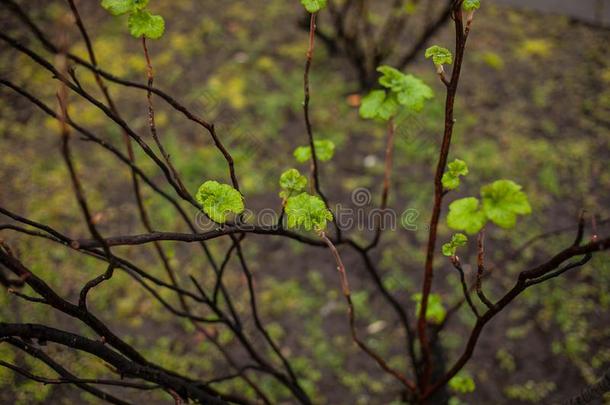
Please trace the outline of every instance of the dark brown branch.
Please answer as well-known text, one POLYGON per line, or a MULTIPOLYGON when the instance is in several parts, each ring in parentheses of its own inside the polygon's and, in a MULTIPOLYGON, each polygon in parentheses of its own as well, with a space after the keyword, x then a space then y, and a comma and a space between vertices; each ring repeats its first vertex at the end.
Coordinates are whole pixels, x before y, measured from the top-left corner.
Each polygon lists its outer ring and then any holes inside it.
MULTIPOLYGON (((67 123, 68 111, 68 94, 66 84, 62 81, 59 87, 58 94, 59 112, 58 112, 61 136, 61 150, 64 161, 68 169, 72 185, 73 191, 84 217, 90 233, 100 243, 106 257, 108 258, 109 264, 106 271, 101 275, 90 281, 83 287, 80 293, 79 306, 86 309, 87 305, 87 295, 90 290, 113 276, 115 266, 109 246, 105 242, 94 223, 87 201, 84 191, 81 184, 71 155, 70 140, 71 137, 70 128, 67 123)), ((67 72, 67 62, 64 54, 59 54, 58 59, 59 71, 63 73, 67 72)))
MULTIPOLYGON (((240 233, 248 233, 262 235, 268 235, 283 236, 314 246, 323 246, 323 243, 309 237, 286 230, 282 228, 270 227, 260 227, 247 225, 243 227, 237 226, 228 226, 203 233, 194 234, 170 232, 154 232, 145 234, 133 235, 125 235, 106 238, 105 242, 110 246, 140 245, 150 243, 156 241, 170 241, 197 242, 210 240, 223 236, 232 235, 240 233)), ((100 242, 92 239, 86 240, 78 240, 73 242, 79 247, 85 249, 100 247, 100 242)))
POLYGON ((405 332, 407 352, 413 370, 417 375, 417 357, 415 351, 415 336, 410 321, 408 313, 403 306, 388 290, 384 284, 378 270, 372 261, 369 254, 366 249, 360 246, 352 240, 347 239, 348 244, 359 253, 365 265, 365 269, 372 279, 376 287, 384 298, 396 313, 405 332))
POLYGON ((321 231, 320 236, 326 244, 331 252, 335 260, 340 278, 342 292, 348 305, 348 312, 350 329, 352 338, 359 348, 375 361, 384 371, 395 378, 409 390, 414 393, 416 389, 415 384, 401 373, 393 368, 380 356, 363 341, 358 336, 355 323, 355 309, 352 300, 346 269, 336 248, 330 239, 321 231))
MULTIPOLYGON (((329 203, 327 198, 321 189, 319 177, 319 171, 317 154, 310 115, 309 107, 310 101, 310 93, 309 74, 312 62, 315 42, 316 20, 316 13, 312 13, 310 17, 309 34, 309 46, 307 50, 303 84, 304 90, 304 96, 303 109, 309 145, 311 150, 311 179, 313 188, 322 199, 327 207, 330 208, 329 203)), ((337 232, 337 239, 341 240, 341 231, 339 227, 334 214, 333 215, 333 223, 337 232)))
POLYGON ((104 343, 91 340, 87 338, 67 332, 37 324, 13 324, 0 322, 0 338, 18 337, 22 339, 36 339, 56 343, 80 351, 86 352, 103 360, 114 367, 119 373, 125 376, 143 379, 150 382, 175 391, 186 397, 195 399, 207 404, 216 405, 226 404, 226 402, 207 393, 192 382, 166 373, 158 368, 154 368, 134 362, 107 347, 104 343))
POLYGON ((147 99, 148 107, 148 118, 150 131, 155 142, 159 150, 172 174, 174 179, 182 191, 186 194, 188 193, 177 171, 172 163, 169 155, 159 138, 155 121, 155 112, 153 107, 152 94, 151 88, 153 87, 154 79, 153 69, 147 45, 146 38, 143 36, 141 41, 146 61, 146 71, 148 83, 147 99))
MULTIPOLYGON (((63 378, 72 379, 77 379, 74 375, 54 360, 43 351, 27 343, 23 340, 16 338, 8 337, 5 341, 15 347, 25 352, 31 356, 41 361, 63 378)), ((118 405, 129 405, 131 404, 115 397, 97 388, 81 382, 75 382, 74 385, 83 390, 107 402, 118 405)))
POLYGON ((251 311, 257 330, 263 335, 265 340, 282 363, 291 380, 294 385, 294 390, 298 392, 298 397, 303 398, 307 398, 308 401, 307 395, 299 383, 297 376, 286 357, 282 353, 280 348, 270 335, 264 326, 259 314, 254 286, 254 282, 252 273, 247 265, 244 254, 241 247, 241 242, 237 237, 233 236, 232 238, 235 245, 240 264, 247 281, 247 285, 249 294, 251 311))
POLYGON ((455 60, 450 82, 447 91, 445 106, 445 128, 434 181, 434 200, 430 223, 426 257, 424 279, 422 290, 422 297, 418 319, 418 334, 422 352, 424 369, 420 384, 420 391, 426 392, 432 372, 431 348, 427 334, 427 326, 426 315, 429 296, 431 292, 434 269, 434 258, 436 251, 437 231, 444 193, 442 182, 442 177, 444 173, 450 149, 454 124, 454 104, 458 87, 467 38, 465 34, 462 19, 461 1, 454 1, 452 6, 455 23, 455 60))
POLYGON ((65 378, 54 379, 35 375, 20 367, 0 360, 0 366, 10 369, 25 377, 34 381, 42 383, 46 385, 77 384, 75 383, 84 384, 94 384, 116 386, 130 388, 135 388, 139 390, 150 390, 159 389, 159 386, 134 383, 117 380, 95 379, 65 378))
MULTIPOLYGON (((452 257, 451 262, 454 268, 459 272, 464 298, 468 304, 477 319, 480 317, 479 313, 470 296, 470 291, 465 279, 465 274, 460 262, 457 257, 452 257)), ((476 278, 479 280, 479 277, 476 278)))
POLYGON ((482 277, 485 272, 484 257, 484 229, 479 234, 477 240, 478 251, 477 260, 477 264, 476 287, 476 292, 480 300, 489 308, 493 308, 493 303, 487 298, 482 289, 482 277))

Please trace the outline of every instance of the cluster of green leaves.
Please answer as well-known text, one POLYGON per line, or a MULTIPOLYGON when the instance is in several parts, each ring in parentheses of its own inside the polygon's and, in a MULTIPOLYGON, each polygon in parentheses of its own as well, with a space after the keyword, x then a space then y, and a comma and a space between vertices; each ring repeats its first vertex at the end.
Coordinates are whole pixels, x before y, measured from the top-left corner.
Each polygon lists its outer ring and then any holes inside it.
POLYGON ((447 190, 453 190, 460 186, 460 176, 466 176, 469 172, 468 168, 465 162, 456 158, 454 161, 448 164, 448 169, 443 175, 442 179, 442 183, 443 187, 447 190))
POLYGON ((301 0, 301 3, 309 13, 315 13, 326 7, 327 3, 327 0, 301 0))
POLYGON ((279 184, 281 188, 279 195, 284 202, 287 219, 287 226, 290 228, 301 228, 308 231, 315 230, 313 231, 320 232, 326 229, 327 221, 334 219, 331 212, 327 208, 325 203, 320 197, 306 193, 304 190, 307 184, 307 178, 300 173, 297 169, 292 168, 285 171, 280 177, 279 184))
MULTIPOLYGON (((325 162, 331 160, 334 155, 335 149, 335 145, 332 141, 328 140, 315 140, 314 143, 317 161, 318 160, 325 162)), ((293 154, 296 159, 299 163, 304 163, 311 159, 312 155, 310 146, 300 146, 295 149, 293 154)))
POLYGON ((319 197, 304 192, 298 195, 288 198, 286 202, 285 209, 287 217, 287 226, 290 228, 301 228, 309 231, 314 230, 319 233, 327 228, 327 222, 333 219, 332 213, 327 208, 323 200, 319 197))
POLYGON ((451 65, 453 62, 453 56, 451 52, 446 48, 435 45, 428 48, 425 52, 425 56, 427 59, 432 58, 434 65, 438 67, 446 64, 451 65))
POLYGON ((386 121, 394 117, 399 111, 400 105, 412 112, 419 112, 424 108, 426 100, 431 99, 434 95, 433 90, 420 79, 412 75, 403 73, 396 69, 389 66, 380 66, 377 70, 383 75, 379 78, 379 82, 386 90, 374 90, 362 99, 362 103, 359 112, 361 117, 365 119, 374 119, 386 121))
POLYGON ((522 190, 521 186, 510 180, 498 180, 481 188, 482 205, 476 197, 468 197, 456 200, 449 205, 449 213, 446 221, 451 229, 462 230, 470 234, 476 233, 484 227, 488 220, 503 228, 511 228, 515 226, 518 215, 526 215, 531 213, 531 207, 527 196, 522 190))
POLYGON ((114 16, 128 15, 128 27, 131 35, 137 38, 145 37, 151 39, 159 39, 163 34, 165 30, 165 20, 159 15, 152 15, 146 8, 150 0, 102 0, 101 6, 114 16))
MULTIPOLYGON (((431 293, 428 298, 428 302, 426 312, 426 319, 430 322, 436 324, 440 324, 444 320, 446 315, 446 311, 442 303, 441 297, 437 294, 431 293)), ((418 316, 421 309, 422 293, 417 293, 412 295, 412 299, 416 304, 416 316, 418 316)))
POLYGON ((454 391, 458 393, 466 394, 474 391, 476 387, 475 383, 473 379, 470 374, 464 371, 462 371, 457 374, 450 380, 448 384, 450 388, 454 391))
POLYGON ((480 8, 480 0, 464 0, 462 6, 464 10, 469 12, 474 11, 480 8))
POLYGON ((280 196, 283 200, 287 200, 290 196, 295 195, 303 191, 307 184, 307 178, 300 173, 297 169, 290 169, 281 174, 279 183, 281 188, 280 196))
POLYGON ((222 184, 218 182, 209 180, 203 183, 198 190, 196 194, 196 199, 202 206, 204 212, 214 221, 221 224, 226 222, 228 213, 241 214, 245 209, 243 197, 239 191, 227 184, 222 184))
POLYGON ((465 246, 468 240, 467 236, 461 233, 453 234, 451 241, 447 243, 442 246, 442 251, 443 255, 451 257, 451 256, 455 256, 458 247, 465 246))

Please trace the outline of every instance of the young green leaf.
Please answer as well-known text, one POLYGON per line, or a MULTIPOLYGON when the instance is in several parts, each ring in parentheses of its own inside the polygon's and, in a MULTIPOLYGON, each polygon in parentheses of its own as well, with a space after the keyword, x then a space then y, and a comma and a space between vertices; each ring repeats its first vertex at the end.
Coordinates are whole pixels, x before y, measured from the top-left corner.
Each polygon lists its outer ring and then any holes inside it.
POLYGON ((386 121, 396 115, 399 106, 395 96, 392 93, 388 94, 383 90, 374 90, 362 99, 362 101, 359 112, 360 116, 365 119, 376 119, 386 121))
POLYGON ((461 371, 451 379, 448 384, 450 388, 454 391, 458 393, 466 394, 474 391, 476 387, 475 383, 472 377, 466 372, 461 371))
POLYGON ((301 0, 301 3, 309 13, 315 13, 326 7, 327 3, 327 0, 301 0))
POLYGON ((113 15, 117 16, 141 10, 145 8, 150 0, 102 0, 101 5, 106 10, 113 15))
POLYGON ((307 178, 300 173, 297 169, 290 169, 281 174, 279 183, 282 190, 280 193, 280 197, 283 199, 288 199, 291 195, 295 195, 300 192, 303 191, 307 184, 307 178))
POLYGON ((448 163, 448 171, 452 174, 456 176, 464 176, 468 174, 469 172, 467 165, 464 161, 459 159, 456 159, 452 162, 448 163))
POLYGON ((468 168, 465 162, 456 158, 454 161, 448 164, 448 170, 443 174, 442 181, 443 187, 447 190, 452 190, 457 188, 460 184, 460 177, 469 174, 468 168))
MULTIPOLYGON (((325 162, 330 160, 334 155, 335 149, 335 145, 332 141, 328 140, 315 140, 314 144, 316 152, 316 158, 321 161, 325 162)), ((296 159, 299 163, 304 163, 311 159, 311 148, 308 146, 302 146, 297 148, 296 148, 293 154, 296 159)))
POLYGON ((298 195, 288 198, 285 209, 287 217, 287 226, 290 228, 301 228, 308 231, 312 230, 321 231, 325 230, 327 225, 327 221, 332 220, 333 217, 331 213, 326 207, 324 202, 320 197, 311 195, 306 193, 302 193, 298 195))
POLYGON ((412 75, 409 74, 404 76, 403 85, 403 90, 397 93, 397 100, 399 104, 414 112, 419 112, 425 107, 425 101, 434 97, 434 94, 431 88, 425 84, 422 80, 412 75))
POLYGON ((227 219, 227 214, 231 213, 236 214, 242 213, 245 209, 243 199, 241 193, 228 184, 222 184, 215 181, 206 181, 199 188, 196 195, 196 199, 202 206, 205 213, 214 221, 218 223, 225 223, 227 219))
POLYGON ((151 39, 158 39, 163 35, 165 28, 164 18, 158 15, 153 15, 147 11, 141 10, 130 14, 128 21, 128 25, 131 35, 137 38, 144 37, 151 39))
POLYGON ((433 63, 437 66, 441 66, 446 64, 449 65, 453 63, 453 57, 451 52, 446 48, 435 45, 428 48, 425 53, 425 56, 427 59, 432 58, 433 63))
POLYGON ((481 194, 483 201, 483 209, 487 217, 496 224, 503 228, 513 228, 516 222, 517 215, 526 215, 531 213, 531 207, 525 193, 521 191, 522 187, 514 182, 509 180, 498 180, 491 184, 481 187, 481 194))
POLYGON ((377 71, 383 74, 379 79, 379 83, 383 86, 395 92, 400 92, 404 90, 404 80, 406 75, 398 70, 388 65, 378 66, 377 71))
POLYGON ((458 247, 465 246, 468 240, 465 234, 458 233, 453 235, 451 241, 447 243, 442 246, 442 251, 443 255, 451 257, 451 256, 455 256, 458 247))
POLYGON ((467 197, 452 202, 449 206, 449 213, 447 217, 447 223, 450 228, 457 230, 462 230, 469 234, 474 234, 481 230, 487 221, 487 217, 479 205, 479 199, 472 197, 467 197))
MULTIPOLYGON (((441 297, 437 294, 431 293, 428 297, 428 302, 426 312, 426 318, 430 323, 440 324, 444 320, 446 315, 446 311, 442 303, 441 297)), ((412 300, 416 302, 416 316, 418 316, 421 308, 422 293, 417 293, 412 296, 412 300)))
POLYGON ((465 11, 472 11, 476 10, 480 8, 480 0, 464 0, 463 5, 464 6, 462 6, 465 11))
POLYGON ((449 190, 453 190, 459 187, 460 183, 460 181, 459 177, 453 175, 449 172, 445 172, 442 177, 442 184, 444 189, 449 190))

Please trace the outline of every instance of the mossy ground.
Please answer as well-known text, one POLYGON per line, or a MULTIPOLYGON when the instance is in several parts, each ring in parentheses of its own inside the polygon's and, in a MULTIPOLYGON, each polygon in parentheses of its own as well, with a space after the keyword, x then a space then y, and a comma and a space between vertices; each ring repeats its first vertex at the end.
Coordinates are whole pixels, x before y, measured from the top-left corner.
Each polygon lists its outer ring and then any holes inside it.
MULTIPOLYGON (((529 195, 534 212, 511 231, 489 229, 487 261, 494 274, 485 281, 489 296, 496 297, 511 285, 518 271, 545 258, 572 240, 572 232, 537 241, 532 247, 515 253, 526 239, 541 233, 574 224, 581 208, 604 219, 610 215, 610 65, 606 55, 609 33, 562 19, 485 5, 477 17, 469 42, 457 106, 455 139, 451 157, 465 160, 471 169, 458 193, 447 198, 477 194, 480 186, 501 177, 516 180, 529 195)), ((167 35, 150 46, 158 86, 168 90, 199 114, 216 123, 218 133, 232 153, 249 209, 280 208, 278 178, 285 169, 299 167, 291 152, 307 140, 302 115, 302 81, 307 35, 297 27, 299 5, 283 0, 261 1, 202 2, 155 2, 153 9, 166 17, 167 35)), ((604 252, 585 267, 529 291, 487 328, 468 370, 478 386, 473 394, 456 396, 455 403, 550 403, 573 393, 609 365, 610 256, 604 252)), ((330 253, 277 238, 248 236, 243 248, 253 270, 263 319, 293 364, 316 403, 390 403, 397 398, 398 386, 350 343, 344 304, 330 253)), ((0 204, 76 237, 87 237, 60 154, 57 124, 4 87, 0 91, 0 204)), ((386 233, 374 255, 392 292, 410 309, 421 276, 435 162, 443 125, 443 87, 423 55, 407 70, 426 79, 437 95, 421 115, 404 119, 398 130, 390 206, 398 212, 410 212, 410 228, 386 233)), ((345 61, 329 57, 322 45, 317 47, 311 75, 313 124, 316 137, 334 140, 338 148, 333 160, 322 166, 322 186, 332 202, 355 208, 350 195, 358 186, 370 189, 376 205, 381 187, 385 131, 383 125, 362 121, 349 101, 358 88, 345 61)), ((115 330, 163 366, 206 379, 228 373, 218 352, 185 321, 176 320, 128 276, 120 272, 91 294, 91 308, 115 330)), ((93 211, 99 215, 101 232, 106 235, 143 232, 131 192, 129 170, 104 151, 90 143, 75 141, 78 166, 93 211)), ((158 130, 189 190, 195 190, 205 180, 229 181, 226 164, 205 132, 156 99, 158 130)), ((401 333, 385 302, 376 294, 359 258, 347 249, 341 249, 353 286, 360 333, 395 366, 406 367, 401 333)), ((68 298, 74 298, 85 281, 104 271, 103 264, 43 241, 6 233, 2 235, 30 268, 68 298)), ((93 2, 83 2, 82 16, 90 29, 101 67, 118 75, 145 82, 145 64, 138 42, 128 36, 124 20, 110 18, 93 2)), ((0 402, 23 404, 97 402, 69 386, 40 386, 0 369, 0 402)), ((0 75, 21 84, 53 106, 56 87, 50 77, 26 58, 1 45, 0 75)), ((46 308, 0 293, 0 320, 42 322, 89 331, 46 308)), ((184 284, 191 273, 211 286, 211 270, 197 247, 164 243, 184 284)), ((145 93, 110 85, 110 90, 131 126, 147 138, 145 93)), ((119 146, 122 133, 94 108, 72 95, 71 113, 79 123, 119 146)), ((146 201, 156 230, 186 230, 172 208, 145 188, 146 201)), ((435 290, 448 306, 460 297, 457 276, 449 263, 438 255, 435 290)), ((463 348, 471 318, 465 307, 442 336, 450 360, 463 348)), ((59 32, 67 7, 61 2, 39 2, 28 10, 51 32, 59 32)), ((103 364, 51 347, 47 348, 85 377, 112 376, 103 364)), ((166 277, 150 246, 115 249, 158 277, 166 277)), ((228 288, 236 295, 238 311, 248 312, 245 282, 236 262, 231 262, 226 275, 228 288)), ((255 377, 276 402, 286 398, 286 392, 271 379, 255 377)), ((0 18, 7 31, 24 38, 26 31, 2 9, 0 18)), ((132 399, 162 404, 168 395, 134 393, 132 399)), ((85 55, 85 49, 73 26, 69 31, 73 52, 85 55)), ((162 176, 141 152, 136 161, 159 181, 162 176)), ((444 29, 432 42, 449 47, 453 40, 451 29, 444 29)), ((22 362, 23 356, 0 344, 1 358, 22 362)), ((220 329, 220 339, 242 356, 230 332, 220 329)), ((79 68, 80 83, 95 92, 94 78, 79 68)), ((209 244, 219 258, 229 246, 227 240, 209 244)), ((220 384, 226 389, 250 393, 241 381, 220 384)), ((465 264, 475 262, 474 245, 460 254, 465 264)), ((452 232, 443 224, 439 240, 448 241, 452 232)), ((177 305, 177 299, 165 291, 162 297, 177 305)), ((353 231, 355 239, 370 237, 366 232, 353 231)), ((33 370, 52 375, 38 365, 33 370)), ((254 337, 253 323, 247 329, 254 337)))

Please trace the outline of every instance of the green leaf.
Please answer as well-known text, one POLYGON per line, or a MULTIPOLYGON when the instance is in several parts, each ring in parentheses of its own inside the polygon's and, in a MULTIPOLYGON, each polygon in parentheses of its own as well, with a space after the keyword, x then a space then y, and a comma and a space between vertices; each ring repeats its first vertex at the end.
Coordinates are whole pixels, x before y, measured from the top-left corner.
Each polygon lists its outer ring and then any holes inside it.
MULTIPOLYGON (((405 74, 394 68, 386 65, 376 68, 382 75, 379 79, 379 83, 390 90, 390 94, 383 99, 381 95, 381 90, 374 91, 365 98, 361 107, 360 115, 364 118, 376 118, 387 119, 379 115, 379 109, 387 102, 393 103, 395 101, 413 111, 418 112, 422 110, 424 106, 425 100, 432 98, 434 94, 431 88, 426 85, 421 79, 409 74, 405 74), (365 100, 371 103, 365 107, 364 112, 362 107, 365 106, 365 100), (367 100, 368 96, 372 99, 367 100), (373 117, 369 117, 372 113, 373 117)), ((395 114, 397 110, 396 106, 389 106, 393 108, 390 117, 395 114)))
MULTIPOLYGON (((335 145, 332 141, 328 140, 315 140, 314 144, 316 152, 316 156, 317 160, 325 162, 330 160, 334 155, 335 149, 335 145)), ((293 154, 296 159, 299 163, 303 163, 309 161, 311 158, 311 148, 308 146, 303 146, 296 148, 293 154)))
POLYGON ((454 256, 456 252, 456 248, 449 243, 446 243, 442 245, 442 254, 449 257, 454 256))
POLYGON ((282 190, 280 193, 280 198, 286 199, 293 195, 303 191, 307 184, 307 178, 300 173, 297 169, 290 169, 281 174, 279 183, 282 190))
POLYGON ((403 86, 403 90, 397 94, 397 100, 399 104, 404 106, 414 112, 419 112, 425 107, 425 101, 434 97, 434 94, 431 88, 424 83, 421 79, 409 74, 410 75, 405 75, 403 86))
POLYGON ((448 190, 452 190, 457 188, 460 184, 460 180, 459 177, 469 174, 468 168, 465 162, 456 158, 454 161, 448 164, 448 171, 443 174, 442 181, 443 187, 448 190))
MULTIPOLYGON (((444 319, 446 315, 446 311, 442 303, 441 297, 437 294, 431 293, 428 297, 428 302, 426 310, 426 318, 430 323, 440 324, 444 319)), ((417 303, 416 308, 416 316, 420 316, 419 315, 421 308, 422 293, 417 293, 412 296, 412 300, 417 303)))
POLYGON ((462 230, 469 234, 474 234, 481 230, 487 221, 487 217, 483 211, 479 206, 479 199, 472 197, 467 197, 452 202, 449 206, 449 213, 447 217, 447 223, 450 228, 457 230, 462 230))
POLYGON ((447 172, 443 174, 442 179, 442 183, 443 187, 447 190, 453 190, 459 187, 460 183, 460 181, 459 177, 453 176, 451 173, 447 172))
POLYGON ((235 214, 239 214, 243 212, 245 208, 242 194, 231 186, 227 184, 222 184, 215 181, 206 181, 199 188, 196 195, 196 199, 202 206, 205 213, 214 221, 218 223, 225 223, 227 219, 227 214, 231 213, 235 214))
POLYGON ((393 94, 388 94, 383 90, 374 90, 362 99, 362 101, 359 112, 360 116, 365 119, 377 119, 386 121, 395 116, 398 111, 398 102, 393 94))
POLYGON ((448 171, 452 174, 456 176, 464 176, 468 174, 469 172, 467 165, 465 162, 459 159, 455 159, 454 161, 449 163, 448 166, 448 171))
POLYGON ((449 386, 453 391, 464 394, 470 393, 474 391, 476 387, 475 383, 472 377, 468 373, 461 371, 452 378, 448 383, 449 386))
POLYGON ((447 64, 449 65, 453 63, 453 57, 451 52, 446 48, 435 45, 428 48, 425 53, 425 56, 427 59, 432 58, 433 63, 437 66, 441 66, 447 64))
POLYGON ((315 13, 326 7, 327 3, 327 0, 301 0, 301 3, 309 13, 315 13))
POLYGON ((151 39, 158 39, 163 35, 165 28, 165 23, 162 16, 150 14, 148 11, 142 10, 130 14, 128 21, 128 25, 131 35, 137 38, 144 37, 151 39))
POLYGON ((521 191, 522 187, 514 182, 509 180, 498 180, 491 184, 481 187, 481 194, 483 201, 483 209, 487 217, 496 224, 503 228, 511 228, 515 226, 517 215, 526 215, 531 213, 531 207, 525 193, 521 191))
POLYGON ((383 86, 395 92, 401 92, 404 88, 404 79, 406 75, 398 70, 390 66, 385 65, 377 67, 377 71, 383 74, 379 79, 379 83, 383 86))
POLYGON ((442 251, 443 255, 448 256, 455 256, 458 247, 461 247, 466 245, 468 239, 466 235, 459 233, 453 235, 451 241, 447 243, 442 246, 442 251))
POLYGON ((301 228, 309 231, 313 229, 319 231, 326 229, 327 221, 332 220, 333 217, 331 213, 326 207, 324 202, 320 197, 311 195, 306 193, 302 193, 298 195, 288 198, 285 209, 287 217, 287 226, 290 228, 301 228))
POLYGON ((141 10, 145 8, 150 0, 102 0, 101 5, 103 8, 113 15, 117 16, 141 10))
POLYGON ((464 0, 463 5, 463 9, 466 11, 472 11, 476 10, 480 8, 480 0, 464 0))

